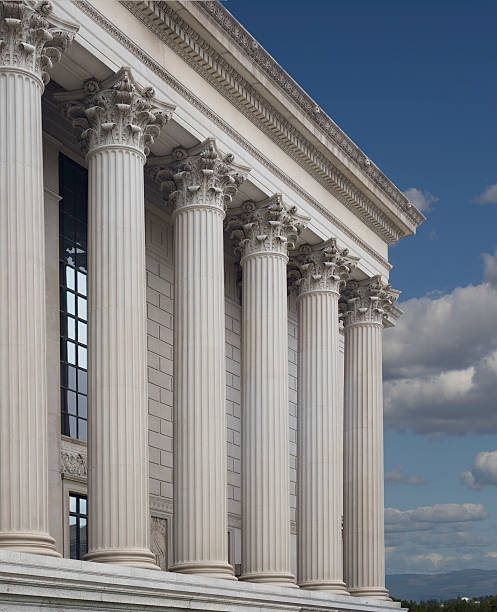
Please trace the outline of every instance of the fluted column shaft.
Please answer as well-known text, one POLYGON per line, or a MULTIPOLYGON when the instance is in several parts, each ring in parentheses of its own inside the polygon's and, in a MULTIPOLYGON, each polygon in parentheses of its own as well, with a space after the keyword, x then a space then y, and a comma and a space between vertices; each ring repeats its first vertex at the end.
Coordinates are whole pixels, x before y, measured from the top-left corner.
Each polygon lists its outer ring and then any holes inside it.
POLYGON ((45 54, 45 44, 51 41, 53 55, 63 51, 72 36, 60 29, 58 36, 54 35, 47 19, 51 10, 49 5, 39 8, 20 2, 0 4, 0 180, 0 548, 45 555, 60 556, 55 550, 54 540, 48 533, 48 491, 46 352, 44 204, 42 146, 41 97, 48 76, 44 71, 53 64, 45 54))
POLYGON ((344 517, 345 573, 347 584, 352 594, 377 597, 386 596, 384 562, 384 498, 382 376, 381 326, 377 324, 359 323, 345 328, 345 388, 344 397, 345 409, 344 442, 345 453, 344 490, 345 494, 344 517))
POLYGON ((290 518, 288 465, 289 459, 288 358, 288 333, 286 275, 287 257, 277 253, 261 253, 242 258, 243 287, 242 328, 242 382, 242 498, 243 502, 242 523, 242 579, 287 586, 295 581, 291 572, 289 546, 290 518))
POLYGON ((207 574, 220 577, 233 574, 227 563, 227 527, 225 427, 225 370, 224 355, 225 345, 223 225, 224 211, 199 204, 199 207, 179 209, 175 217, 175 479, 174 511, 175 519, 174 542, 174 569, 178 571, 207 574))
POLYGON ((149 549, 147 381, 144 174, 143 166, 151 143, 170 116, 170 109, 154 100, 154 89, 138 87, 129 69, 123 68, 103 83, 91 78, 81 90, 56 94, 56 99, 63 103, 67 114, 82 132, 81 141, 87 151, 89 189, 88 216, 89 268, 88 317, 89 429, 88 452, 89 548, 86 560, 159 570, 149 549))
POLYGON ((87 560, 117 563, 149 568, 154 566, 154 558, 149 549, 147 406, 146 363, 146 325, 143 154, 131 148, 103 147, 89 155, 89 371, 89 467, 88 480, 89 502, 89 551, 87 560))
POLYGON ((342 529, 343 501, 343 407, 339 404, 338 357, 338 293, 331 291, 314 291, 301 294, 299 301, 299 375, 298 466, 299 470, 298 515, 299 524, 298 537, 299 585, 304 588, 346 593, 343 576, 342 529))
POLYGON ((174 524, 173 571, 200 574, 216 578, 234 579, 232 566, 228 564, 227 519, 227 468, 225 414, 226 380, 225 365, 225 315, 223 225, 228 184, 235 189, 238 182, 231 157, 223 158, 212 139, 189 151, 177 151, 171 169, 174 192, 170 195, 175 207, 175 260, 174 387, 175 391, 174 414, 175 439, 174 444, 175 467, 174 488, 174 524))
POLYGON ((287 206, 279 195, 259 203, 245 202, 241 209, 234 211, 230 225, 236 228, 232 236, 241 255, 243 285, 242 292, 242 574, 241 580, 295 587, 295 579, 291 571, 290 554, 289 437, 287 282, 288 241, 295 238, 298 231, 295 209, 287 206))
POLYGON ((385 585, 384 505, 383 422, 382 341, 382 330, 387 314, 399 294, 377 277, 349 285, 344 293, 345 354, 344 415, 344 561, 345 579, 351 594, 389 600, 385 585))
POLYGON ((343 579, 342 520, 343 514, 343 406, 340 402, 339 357, 339 326, 338 311, 339 289, 356 265, 356 258, 349 255, 347 250, 338 248, 335 239, 314 246, 304 245, 292 257, 291 267, 300 273, 295 283, 298 289, 299 319, 298 442, 298 581, 301 588, 347 593, 343 579))

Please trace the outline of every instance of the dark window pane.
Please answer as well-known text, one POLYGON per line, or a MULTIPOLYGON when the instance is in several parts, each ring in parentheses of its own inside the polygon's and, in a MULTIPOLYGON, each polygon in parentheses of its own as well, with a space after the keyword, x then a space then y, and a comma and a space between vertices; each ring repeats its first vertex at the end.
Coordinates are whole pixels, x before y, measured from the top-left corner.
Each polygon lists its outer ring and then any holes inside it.
POLYGON ((67 366, 68 370, 68 388, 73 389, 71 390, 76 390, 76 368, 72 366, 67 366))
POLYGON ((78 439, 83 441, 87 441, 87 421, 83 419, 78 419, 78 425, 79 429, 78 434, 78 439))
POLYGON ((78 392, 84 394, 88 393, 87 392, 87 372, 80 370, 78 372, 78 392))
POLYGON ((69 417, 69 436, 72 437, 77 438, 77 432, 76 425, 77 427, 76 421, 77 421, 76 417, 70 416, 69 417))
POLYGON ((67 413, 61 413, 61 431, 62 435, 68 436, 70 435, 69 424, 69 417, 67 413))
POLYGON ((67 406, 67 412, 72 415, 76 415, 77 414, 77 410, 76 393, 73 391, 66 391, 66 395, 67 399, 66 398, 67 406))
POLYGON ((87 397, 84 395, 79 394, 78 397, 78 414, 80 417, 87 418, 87 397))

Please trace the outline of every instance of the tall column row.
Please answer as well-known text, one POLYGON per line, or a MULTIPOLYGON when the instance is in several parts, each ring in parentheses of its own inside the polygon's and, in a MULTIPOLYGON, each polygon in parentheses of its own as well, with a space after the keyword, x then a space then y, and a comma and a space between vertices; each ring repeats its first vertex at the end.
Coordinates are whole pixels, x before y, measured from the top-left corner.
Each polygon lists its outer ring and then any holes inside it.
MULTIPOLYGON (((141 88, 125 68, 103 82, 88 80, 80 91, 55 94, 80 133, 89 168, 89 484, 90 527, 88 560, 157 569, 149 547, 148 507, 144 191, 143 168, 151 143, 170 118, 174 107, 156 101, 152 88, 141 88)), ((300 321, 298 459, 298 584, 303 588, 387 598, 384 582, 381 330, 386 316, 398 294, 378 278, 358 282, 348 280, 357 260, 331 241, 292 252, 291 267, 296 273, 300 321), (338 309, 341 286, 347 281, 341 300, 345 326, 345 381, 344 406, 339 402, 338 309)), ((48 531, 47 486, 44 249, 41 102, 46 72, 65 50, 77 29, 52 18, 50 3, 0 2, 0 337, 0 547, 41 554, 58 555, 48 531)), ((154 160, 167 168, 159 173, 175 212, 175 386, 174 571, 233 579, 233 571, 227 560, 225 411, 223 223, 227 207, 248 172, 209 140, 189 150, 176 149, 170 157, 154 160)), ((289 251, 307 221, 278 196, 230 209, 227 227, 242 259, 242 400, 243 580, 296 587, 290 564, 287 282, 289 251)))

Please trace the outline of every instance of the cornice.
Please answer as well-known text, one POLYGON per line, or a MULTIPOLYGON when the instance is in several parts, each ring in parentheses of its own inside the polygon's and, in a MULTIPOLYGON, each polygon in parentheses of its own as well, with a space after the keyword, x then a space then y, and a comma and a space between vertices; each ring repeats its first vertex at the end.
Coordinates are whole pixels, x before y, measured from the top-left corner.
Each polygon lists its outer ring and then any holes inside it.
POLYGON ((210 20, 222 28, 236 46, 251 57, 251 59, 280 90, 285 97, 293 101, 314 125, 335 143, 355 165, 360 171, 365 173, 399 208, 417 227, 425 218, 406 197, 361 150, 317 104, 250 34, 226 8, 217 0, 208 0, 197 4, 198 8, 206 14, 210 20))
MULTIPOLYGON (((381 256, 336 216, 300 186, 298 182, 292 179, 248 141, 244 138, 229 124, 207 106, 180 82, 171 75, 162 65, 149 55, 86 0, 74 0, 74 5, 96 23, 164 81, 169 86, 196 108, 251 155, 255 159, 318 211, 345 235, 378 262, 387 269, 391 268, 389 262, 381 256)), ((286 151, 301 163, 293 148, 286 151)))
MULTIPOLYGON (((358 216, 387 242, 391 243, 406 235, 413 233, 384 213, 379 205, 363 193, 352 182, 332 161, 320 151, 258 92, 215 50, 164 1, 143 0, 139 1, 122 1, 123 5, 210 83, 225 97, 348 208, 358 216)), ((223 29, 245 54, 252 58, 279 89, 281 94, 298 104, 300 110, 324 136, 332 140, 363 175, 371 179, 382 191, 400 215, 409 219, 408 225, 417 226, 425 219, 407 199, 336 125, 271 57, 243 28, 229 12, 216 1, 195 3, 203 11, 223 29)))

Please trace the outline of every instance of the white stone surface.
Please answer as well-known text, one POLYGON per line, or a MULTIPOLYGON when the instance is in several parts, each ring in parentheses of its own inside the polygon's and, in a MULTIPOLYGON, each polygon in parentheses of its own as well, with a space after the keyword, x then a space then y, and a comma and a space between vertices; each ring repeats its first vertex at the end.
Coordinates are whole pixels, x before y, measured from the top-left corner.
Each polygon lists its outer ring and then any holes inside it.
POLYGON ((149 538, 146 355, 146 305, 144 187, 143 163, 149 145, 167 119, 164 110, 152 104, 153 91, 143 90, 135 84, 129 70, 123 69, 104 83, 93 81, 86 83, 84 90, 62 94, 58 100, 65 102, 67 115, 86 128, 82 135, 83 144, 87 147, 89 192, 88 212, 89 276, 88 401, 89 460, 88 473, 89 529, 87 560, 143 567, 155 567, 155 558, 149 550, 149 538))
POLYGON ((338 306, 340 285, 348 278, 356 262, 336 246, 336 241, 332 239, 315 247, 305 245, 291 259, 300 274, 297 283, 300 322, 299 349, 299 370, 298 469, 298 583, 301 588, 347 593, 343 577, 342 523, 343 513, 343 406, 340 402, 338 353, 339 335, 338 306))
POLYGON ((41 97, 53 59, 64 51, 75 32, 74 28, 56 30, 50 22, 51 6, 30 6, 19 3, 3 3, 0 7, 0 150, 0 547, 48 555, 57 555, 53 539, 48 533, 48 496, 46 341, 45 242, 41 97), (45 48, 49 40, 53 51, 47 53, 45 48))
POLYGON ((388 595, 385 587, 384 507, 383 422, 382 339, 382 328, 387 313, 398 296, 398 292, 392 290, 378 278, 357 282, 351 281, 344 292, 345 353, 344 422, 344 559, 345 579, 351 594, 386 599, 388 595))
POLYGON ((244 583, 169 572, 158 572, 130 567, 100 564, 30 555, 0 550, 0 611, 17 612, 48 610, 79 611, 97 610, 101 612, 109 610, 175 610, 192 609, 225 612, 276 612, 334 612, 341 611, 373 612, 401 610, 399 603, 363 598, 355 598, 334 594, 276 587, 268 585, 244 583))
POLYGON ((174 414, 175 432, 174 533, 173 570, 185 573, 195 573, 234 580, 233 569, 228 563, 227 524, 227 468, 225 414, 226 380, 224 352, 225 342, 223 222, 225 201, 230 198, 243 178, 231 162, 225 163, 214 142, 208 141, 189 151, 178 151, 171 159, 174 185, 170 198, 175 207, 175 374, 175 407, 174 414))
POLYGON ((294 211, 283 204, 279 195, 257 204, 246 202, 241 209, 232 212, 228 225, 233 231, 232 235, 240 250, 243 282, 242 297, 242 344, 243 348, 242 429, 242 580, 294 587, 295 579, 291 572, 290 557, 290 531, 288 462, 289 457, 288 354, 287 289, 287 245, 295 236, 299 222, 294 211))

